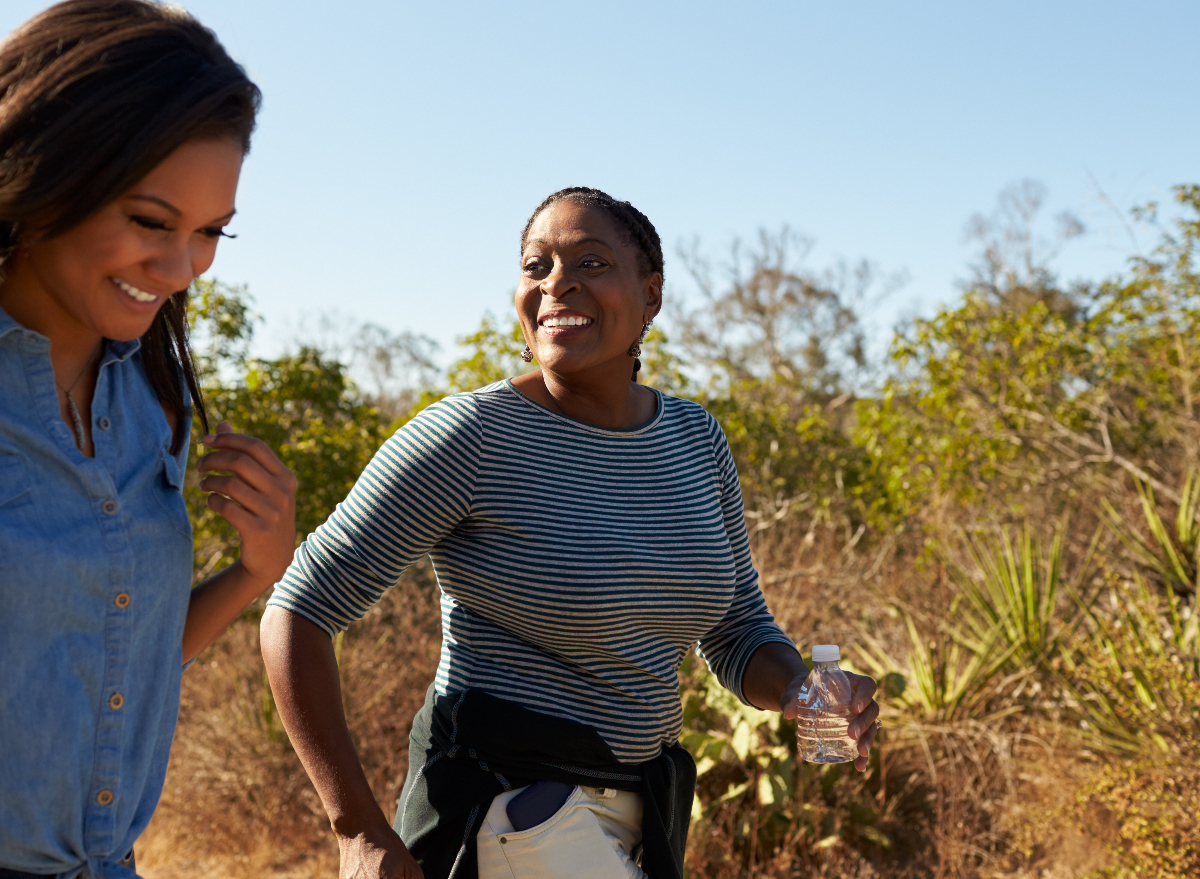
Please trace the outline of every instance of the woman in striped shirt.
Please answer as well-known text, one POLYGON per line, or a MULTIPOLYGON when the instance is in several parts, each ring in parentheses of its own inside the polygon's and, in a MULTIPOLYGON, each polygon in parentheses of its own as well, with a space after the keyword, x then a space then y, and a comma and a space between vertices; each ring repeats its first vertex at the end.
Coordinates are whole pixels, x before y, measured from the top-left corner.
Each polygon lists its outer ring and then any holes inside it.
MULTIPOLYGON (((537 371, 432 404, 393 436, 373 459, 346 500, 300 548, 263 618, 263 649, 282 718, 331 818, 341 848, 343 877, 496 876, 679 877, 695 775, 693 763, 677 742, 682 722, 676 670, 695 644, 723 685, 752 705, 789 714, 808 670, 765 606, 751 559, 737 474, 721 428, 703 408, 636 383, 638 344, 662 305, 663 261, 659 237, 643 213, 594 189, 574 188, 554 193, 539 206, 524 229, 516 306, 537 371), (438 672, 412 730, 409 774, 392 829, 375 802, 346 731, 330 637, 361 617, 409 564, 428 552, 442 588, 443 642, 438 672)), ((856 678, 851 734, 858 738, 862 770, 875 732, 874 681, 856 678)))

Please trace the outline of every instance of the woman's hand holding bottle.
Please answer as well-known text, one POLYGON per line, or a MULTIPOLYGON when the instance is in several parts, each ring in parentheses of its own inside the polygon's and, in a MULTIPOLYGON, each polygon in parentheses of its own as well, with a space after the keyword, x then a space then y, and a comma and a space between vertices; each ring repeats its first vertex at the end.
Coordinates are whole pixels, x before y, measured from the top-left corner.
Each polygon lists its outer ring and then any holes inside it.
MULTIPOLYGON (((879 707, 874 698, 878 686, 872 678, 838 669, 836 665, 839 651, 834 647, 833 669, 838 676, 844 676, 849 685, 848 704, 849 719, 846 736, 855 742, 858 756, 853 760, 857 771, 866 771, 870 750, 875 740, 878 729, 877 722, 879 707)), ((812 670, 802 675, 797 675, 786 688, 780 703, 785 718, 798 719, 798 733, 802 733, 805 719, 801 715, 815 674, 812 670)), ((819 659, 814 648, 814 663, 820 663, 819 659)), ((833 760, 822 760, 818 762, 837 762, 833 760)))

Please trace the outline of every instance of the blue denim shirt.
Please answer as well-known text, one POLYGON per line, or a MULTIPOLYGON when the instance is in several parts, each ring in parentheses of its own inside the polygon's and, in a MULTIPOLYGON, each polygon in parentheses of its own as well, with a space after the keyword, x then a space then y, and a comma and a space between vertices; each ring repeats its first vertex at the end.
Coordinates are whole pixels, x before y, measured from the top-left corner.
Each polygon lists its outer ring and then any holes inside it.
POLYGON ((47 338, 19 325, 0 309, 0 786, 0 867, 72 878, 131 879, 133 872, 118 863, 148 823, 161 793, 179 706, 182 636, 189 599, 192 567, 192 532, 181 490, 188 445, 176 456, 169 452, 171 433, 162 409, 148 383, 136 342, 107 342, 91 412, 95 457, 89 460, 75 448, 72 432, 60 416, 47 338))

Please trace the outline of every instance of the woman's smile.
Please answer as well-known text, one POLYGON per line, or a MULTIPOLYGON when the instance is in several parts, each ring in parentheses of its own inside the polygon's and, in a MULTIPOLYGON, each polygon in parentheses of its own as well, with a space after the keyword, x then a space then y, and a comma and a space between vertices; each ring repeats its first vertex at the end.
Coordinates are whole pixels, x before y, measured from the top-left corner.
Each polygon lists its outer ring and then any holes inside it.
POLYGON ((116 277, 109 278, 115 286, 124 293, 133 302, 127 303, 139 311, 149 310, 154 311, 157 307, 157 303, 168 294, 158 295, 142 290, 116 277))
POLYGON ((594 323, 594 318, 572 310, 562 309, 556 309, 538 317, 539 332, 551 340, 557 340, 570 338, 585 334, 594 323))

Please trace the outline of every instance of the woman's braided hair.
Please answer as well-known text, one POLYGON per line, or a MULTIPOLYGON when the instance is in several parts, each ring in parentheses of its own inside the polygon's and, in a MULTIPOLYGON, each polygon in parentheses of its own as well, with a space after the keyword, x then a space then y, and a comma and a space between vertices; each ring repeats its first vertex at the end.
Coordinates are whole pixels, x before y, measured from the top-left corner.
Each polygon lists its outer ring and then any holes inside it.
MULTIPOLYGON (((539 215, 550 206, 560 201, 567 200, 582 206, 602 210, 616 223, 624 238, 624 243, 637 249, 639 273, 644 277, 654 273, 664 276, 664 261, 660 236, 647 216, 627 201, 619 201, 603 191, 587 187, 568 187, 550 194, 538 205, 525 224, 521 237, 521 249, 523 254, 531 227, 539 215)), ((635 359, 633 374, 634 380, 641 366, 640 359, 635 359)))

